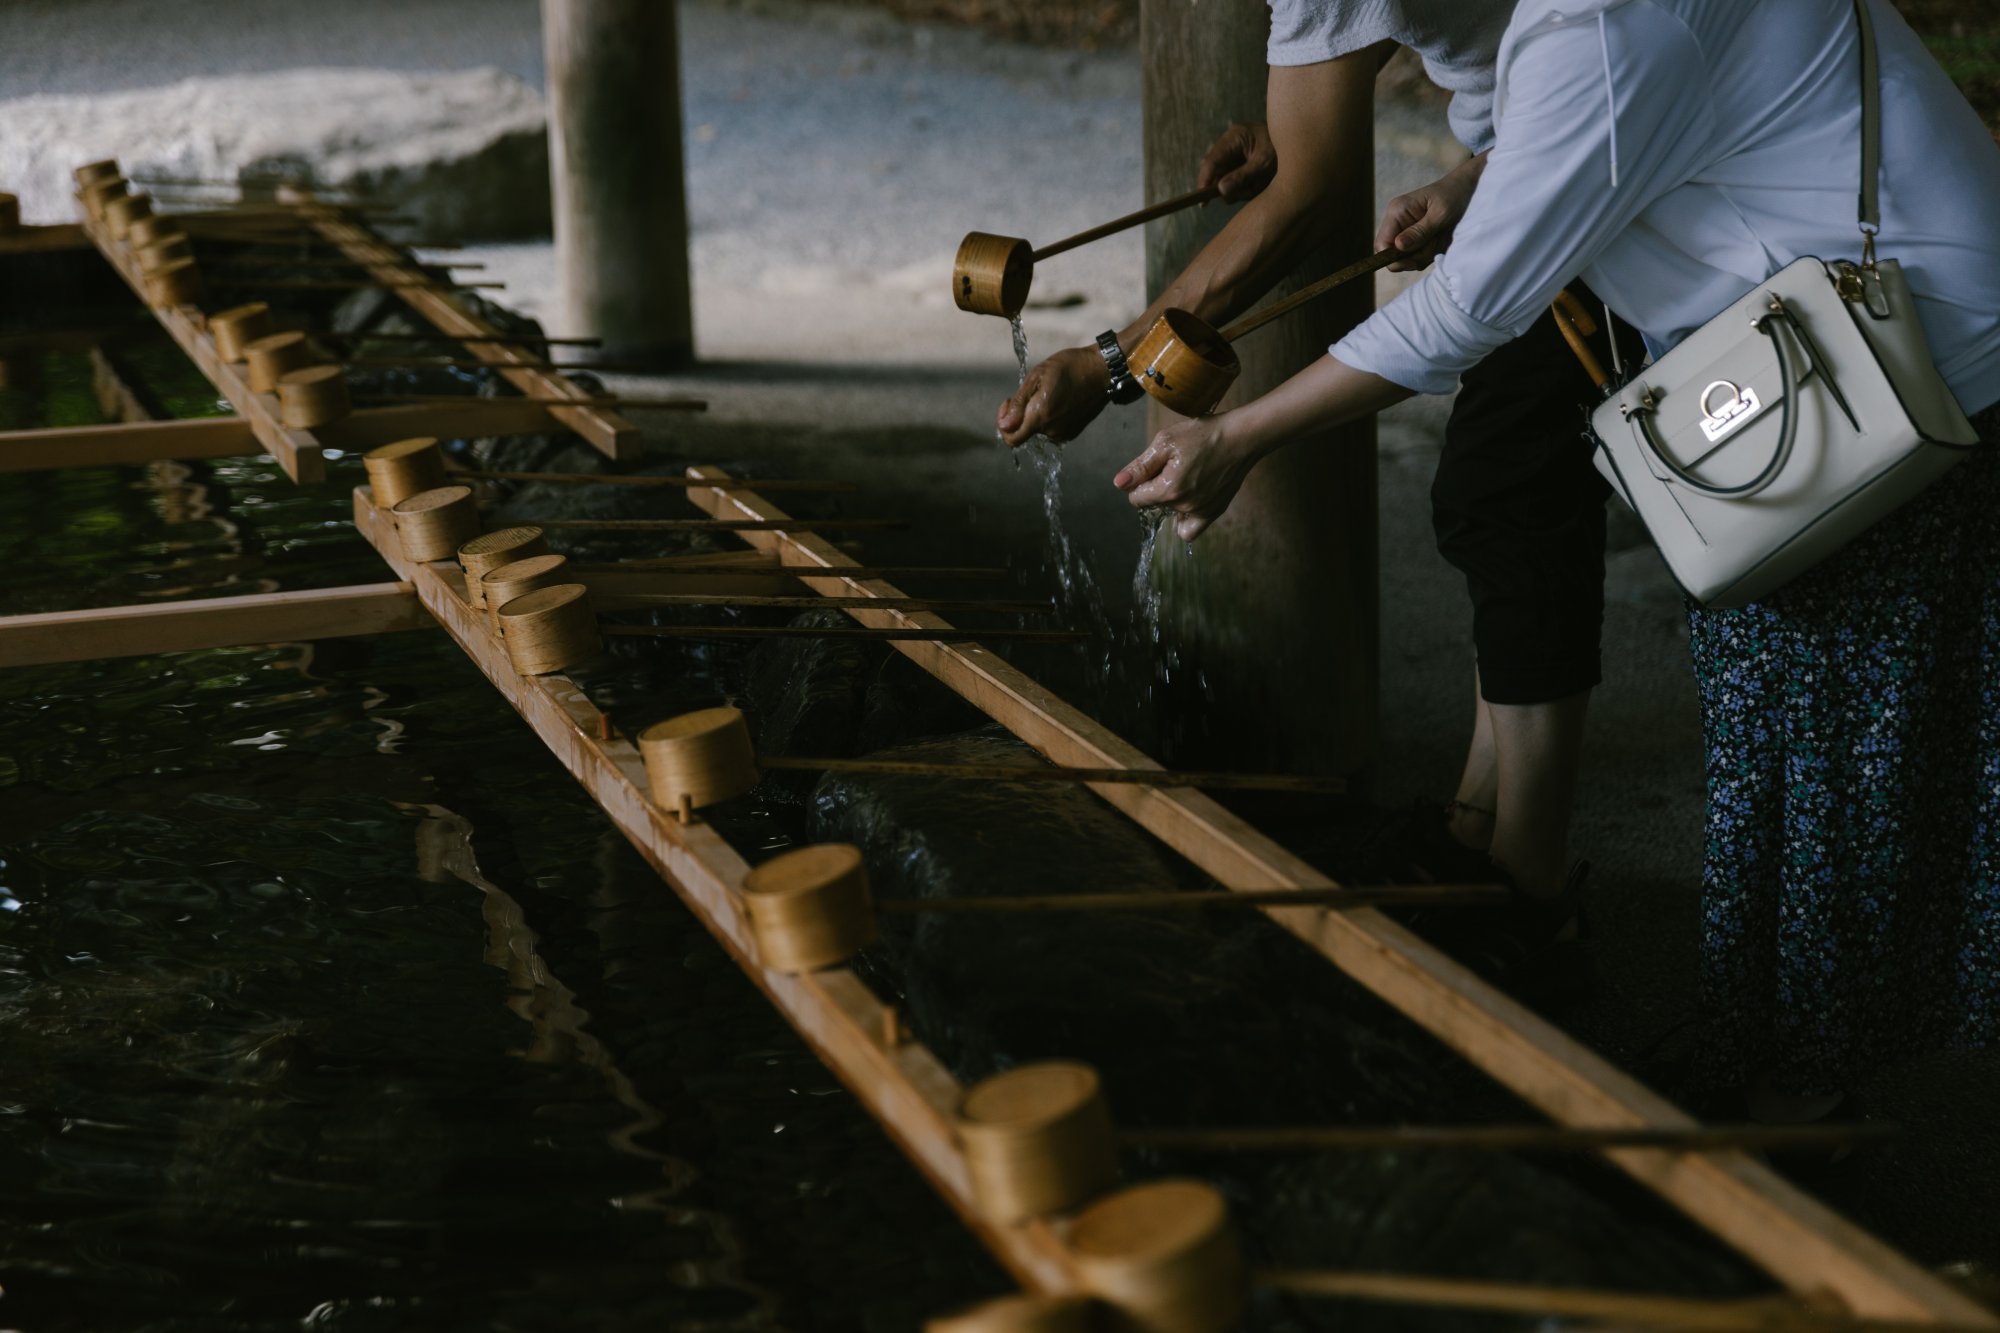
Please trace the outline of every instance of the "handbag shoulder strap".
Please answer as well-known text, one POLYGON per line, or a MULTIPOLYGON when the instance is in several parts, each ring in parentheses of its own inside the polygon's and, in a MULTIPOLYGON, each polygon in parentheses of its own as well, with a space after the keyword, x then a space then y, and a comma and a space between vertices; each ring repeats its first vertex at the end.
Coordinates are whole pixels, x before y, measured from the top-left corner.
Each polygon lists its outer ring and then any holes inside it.
POLYGON ((1868 261, 1873 262, 1874 237, 1880 228, 1881 117, 1879 57, 1869 0, 1854 0, 1854 9, 1858 19, 1862 62, 1862 133, 1859 217, 1861 230, 1867 237, 1868 261))

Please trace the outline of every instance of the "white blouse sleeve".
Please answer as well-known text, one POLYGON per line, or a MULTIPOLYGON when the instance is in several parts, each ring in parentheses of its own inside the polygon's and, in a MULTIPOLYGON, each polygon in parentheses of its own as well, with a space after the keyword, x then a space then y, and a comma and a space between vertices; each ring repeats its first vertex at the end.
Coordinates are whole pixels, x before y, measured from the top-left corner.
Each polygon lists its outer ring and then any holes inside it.
POLYGON ((1522 333, 1572 280, 1652 202, 1689 179, 1713 138, 1706 65, 1693 35, 1673 16, 1642 0, 1524 37, 1505 64, 1495 148, 1449 250, 1420 281, 1329 350, 1339 361, 1420 393, 1450 393, 1464 372, 1522 333))

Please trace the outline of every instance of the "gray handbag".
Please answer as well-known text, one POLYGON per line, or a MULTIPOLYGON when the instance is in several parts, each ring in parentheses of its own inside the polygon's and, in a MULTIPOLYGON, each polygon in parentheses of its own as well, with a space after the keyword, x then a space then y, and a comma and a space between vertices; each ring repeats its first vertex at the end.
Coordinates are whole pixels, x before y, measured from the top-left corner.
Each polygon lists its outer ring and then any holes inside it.
POLYGON ((1980 439, 1935 367, 1906 278, 1895 259, 1878 261, 1880 132, 1878 56, 1867 0, 1855 0, 1863 54, 1862 261, 1828 264, 1808 256, 1782 269, 1633 378, 1593 412, 1597 467, 1638 513, 1682 587, 1704 606, 1735 607, 1755 601, 1827 558, 1956 466, 1980 439))

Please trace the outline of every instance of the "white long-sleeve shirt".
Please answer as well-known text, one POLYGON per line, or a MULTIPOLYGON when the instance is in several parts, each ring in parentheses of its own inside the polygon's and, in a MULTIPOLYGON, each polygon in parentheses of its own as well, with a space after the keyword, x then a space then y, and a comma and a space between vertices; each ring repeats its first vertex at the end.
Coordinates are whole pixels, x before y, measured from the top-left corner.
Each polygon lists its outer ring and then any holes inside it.
POLYGON ((1514 0, 1269 0, 1272 15, 1266 62, 1273 66, 1298 66, 1330 61, 1387 41, 1411 48, 1421 57, 1430 80, 1452 94, 1448 115, 1454 133, 1475 155, 1491 147, 1494 82, 1498 50, 1514 6, 1514 0))
MULTIPOLYGON (((1580 276, 1659 351, 1669 347, 1800 256, 1858 258, 1857 202, 1860 170, 1860 48, 1850 0, 1521 0, 1497 53, 1494 149, 1450 249, 1422 279, 1330 350, 1340 361, 1421 393, 1449 393, 1462 373, 1531 325, 1565 284, 1580 276)), ((1881 255, 1901 261, 1941 372, 1969 414, 2000 401, 2000 148, 1891 6, 1871 0, 1882 64, 1883 146, 1881 255)))

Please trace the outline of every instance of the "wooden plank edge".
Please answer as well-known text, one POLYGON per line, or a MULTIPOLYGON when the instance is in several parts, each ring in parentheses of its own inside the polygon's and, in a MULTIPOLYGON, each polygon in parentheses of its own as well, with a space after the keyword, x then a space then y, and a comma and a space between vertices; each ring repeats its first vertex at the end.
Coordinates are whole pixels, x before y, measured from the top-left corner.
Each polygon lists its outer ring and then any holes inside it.
MULTIPOLYGON (((1310 908, 1271 908, 1268 915, 1401 1012, 1561 1124, 1681 1128, 1696 1123, 1673 1105, 1377 911, 1332 912, 1310 908)), ((1797 1292, 1834 1291, 1859 1314, 1891 1318, 1930 1319, 2000 1327, 1992 1312, 1743 1153, 1622 1149, 1602 1155, 1797 1292)), ((898 642, 894 647, 1057 764, 1155 769, 1160 765, 982 647, 898 642)), ((1335 887, 1330 880, 1198 791, 1099 784, 1091 789, 1230 888, 1335 887)), ((808 587, 877 596, 904 596, 888 581, 839 579, 838 566, 857 562, 817 536, 779 531, 737 533, 747 543, 777 555, 787 566, 824 568, 827 578, 804 577, 808 587)), ((753 492, 690 488, 688 498, 711 516, 782 519, 785 512, 753 492)), ((949 622, 929 613, 873 612, 857 608, 847 613, 862 624, 949 628, 949 622)), ((725 479, 722 469, 691 467, 689 477, 725 479)))
POLYGON ((484 617, 464 601, 462 574, 450 563, 413 564, 403 559, 391 519, 373 506, 365 487, 354 492, 355 526, 398 574, 410 581, 420 602, 488 678, 639 851, 1004 1266, 1029 1288, 1054 1295, 1078 1289, 1065 1251, 1046 1222, 1004 1226, 984 1216, 972 1198, 969 1172, 951 1122, 962 1088, 932 1052, 912 1040, 891 1048, 882 1040, 889 1009, 847 968, 789 977, 757 963, 739 890, 749 865, 710 825, 699 820, 685 826, 650 802, 638 749, 627 739, 600 740, 599 713, 572 681, 560 675, 525 677, 515 672, 484 617))
MULTIPOLYGON (((389 288, 405 303, 448 336, 461 339, 500 331, 458 306, 445 289, 371 232, 324 209, 301 209, 301 215, 319 233, 380 281, 397 284, 389 288)), ((549 415, 613 460, 634 458, 643 450, 640 430, 633 422, 613 410, 583 405, 582 401, 592 395, 567 377, 517 364, 534 359, 518 347, 476 343, 467 345, 468 354, 488 363, 513 386, 531 396, 577 397, 579 407, 549 407, 549 415)), ((309 205, 315 202, 307 191, 293 191, 291 197, 309 205)))
POLYGON ((234 366, 222 360, 205 328, 189 315, 190 307, 155 308, 148 299, 143 278, 129 244, 115 239, 94 219, 85 218, 81 226, 101 254, 200 371, 250 425, 260 442, 296 483, 325 481, 328 472, 318 440, 309 432, 285 427, 279 419, 276 395, 254 393, 234 366))
POLYGON ((428 629, 434 626, 407 583, 382 583, 0 617, 0 667, 14 667, 428 629))

